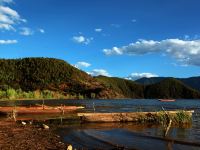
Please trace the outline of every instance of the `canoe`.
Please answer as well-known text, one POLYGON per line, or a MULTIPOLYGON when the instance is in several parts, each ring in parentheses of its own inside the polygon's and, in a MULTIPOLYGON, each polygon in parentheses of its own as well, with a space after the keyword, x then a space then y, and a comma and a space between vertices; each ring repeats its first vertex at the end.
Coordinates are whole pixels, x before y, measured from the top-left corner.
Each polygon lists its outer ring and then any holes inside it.
POLYGON ((85 108, 81 106, 62 106, 56 107, 44 106, 44 108, 39 106, 23 107, 25 106, 19 106, 17 107, 0 107, 0 114, 5 114, 12 113, 14 111, 18 114, 56 114, 68 112, 73 111, 80 109, 81 109, 85 108))
POLYGON ((159 101, 164 102, 174 102, 176 100, 174 99, 158 99, 159 101))

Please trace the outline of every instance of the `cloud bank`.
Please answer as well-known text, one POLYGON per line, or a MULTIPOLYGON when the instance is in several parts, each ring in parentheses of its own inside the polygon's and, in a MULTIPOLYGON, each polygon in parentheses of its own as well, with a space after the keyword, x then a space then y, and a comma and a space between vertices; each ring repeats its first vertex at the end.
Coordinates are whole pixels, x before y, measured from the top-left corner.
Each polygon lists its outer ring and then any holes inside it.
POLYGON ((77 43, 82 44, 88 45, 93 39, 94 38, 88 38, 82 35, 78 36, 74 36, 73 35, 72 40, 77 43))
POLYGON ((13 0, 0 0, 0 4, 9 3, 13 3, 13 0))
POLYGON ((101 28, 97 28, 96 27, 95 32, 102 32, 102 29, 101 28))
POLYGON ((21 31, 19 33, 22 35, 26 36, 33 35, 34 32, 29 28, 25 27, 21 28, 21 31))
POLYGON ((110 77, 110 75, 106 70, 102 69, 95 69, 90 72, 86 72, 89 74, 93 76, 100 76, 98 75, 106 76, 110 77))
POLYGON ((6 3, 10 3, 14 1, 11 0, 0 0, 0 30, 15 30, 14 25, 19 24, 22 22, 26 22, 26 20, 22 18, 21 17, 18 13, 18 12, 14 10, 7 6, 5 6, 6 3))
POLYGON ((135 80, 146 77, 146 78, 157 77, 159 76, 157 74, 149 73, 133 73, 127 77, 126 78, 126 79, 131 80, 135 80))
POLYGON ((0 40, 0 45, 2 45, 15 44, 19 42, 16 40, 0 40))
POLYGON ((114 47, 110 49, 104 49, 103 52, 107 55, 125 55, 123 54, 132 55, 142 55, 152 53, 163 53, 169 55, 174 58, 178 61, 184 64, 200 66, 200 40, 191 40, 171 39, 167 39, 165 40, 158 41, 150 40, 139 40, 134 43, 130 43, 129 45, 120 47, 114 47))
POLYGON ((37 30, 39 31, 39 32, 43 34, 45 33, 45 30, 41 28, 37 30))
POLYGON ((82 62, 77 62, 75 65, 76 68, 80 68, 85 67, 86 68, 91 66, 91 64, 86 62, 80 61, 82 62))

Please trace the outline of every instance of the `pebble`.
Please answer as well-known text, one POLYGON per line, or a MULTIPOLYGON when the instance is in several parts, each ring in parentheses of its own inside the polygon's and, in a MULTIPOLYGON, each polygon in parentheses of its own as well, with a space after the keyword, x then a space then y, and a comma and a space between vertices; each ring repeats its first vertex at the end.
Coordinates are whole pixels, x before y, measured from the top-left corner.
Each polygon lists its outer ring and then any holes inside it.
POLYGON ((48 130, 49 128, 49 126, 48 126, 44 124, 42 125, 44 129, 48 130))

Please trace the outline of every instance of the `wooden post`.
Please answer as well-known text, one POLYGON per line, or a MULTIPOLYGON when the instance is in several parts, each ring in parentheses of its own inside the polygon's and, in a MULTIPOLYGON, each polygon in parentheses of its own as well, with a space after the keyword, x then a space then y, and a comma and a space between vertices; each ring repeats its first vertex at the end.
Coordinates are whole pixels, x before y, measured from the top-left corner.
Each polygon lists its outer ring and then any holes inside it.
POLYGON ((93 108, 95 114, 95 103, 93 101, 93 108))
POLYGON ((64 115, 64 109, 62 103, 61 106, 62 115, 64 115))
POLYGON ((169 122, 169 123, 166 129, 164 137, 165 136, 166 137, 171 126, 172 122, 171 118, 169 122))
POLYGON ((14 106, 14 108, 12 112, 12 117, 16 123, 16 106, 14 106))
POLYGON ((44 98, 43 100, 42 107, 44 111, 44 98))
POLYGON ((168 133, 172 123, 172 119, 170 117, 166 112, 162 106, 162 108, 163 110, 167 116, 168 120, 168 124, 166 129, 165 132, 164 136, 166 137, 168 133))

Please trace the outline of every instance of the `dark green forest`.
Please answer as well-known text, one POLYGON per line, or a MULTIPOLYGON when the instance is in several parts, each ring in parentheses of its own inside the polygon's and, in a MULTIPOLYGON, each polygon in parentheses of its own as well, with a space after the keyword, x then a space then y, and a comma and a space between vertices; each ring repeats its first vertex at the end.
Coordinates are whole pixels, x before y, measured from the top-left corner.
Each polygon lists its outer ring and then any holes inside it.
POLYGON ((66 62, 62 60, 50 58, 26 58, 22 59, 0 59, 0 87, 1 91, 5 91, 9 89, 19 90, 24 92, 43 91, 50 91, 59 93, 65 96, 78 97, 83 96, 87 98, 91 98, 91 94, 96 96, 104 87, 93 79, 93 78, 86 73, 72 66, 66 62))
MULTIPOLYGON (((44 98, 48 99, 52 98, 59 99, 85 99, 96 98, 100 99, 123 98, 189 98, 200 98, 200 92, 190 87, 179 80, 171 78, 165 79, 155 83, 146 85, 146 84, 137 83, 133 81, 120 78, 99 76, 100 77, 93 77, 62 60, 51 58, 25 58, 21 59, 0 59, 0 99, 39 99, 44 98)), ((194 80, 191 81, 195 82, 194 80)))

